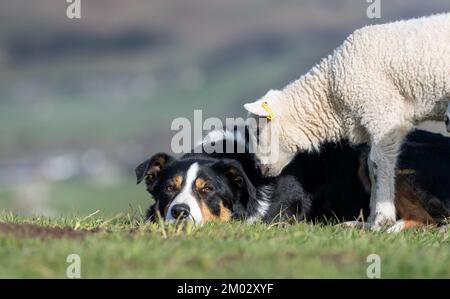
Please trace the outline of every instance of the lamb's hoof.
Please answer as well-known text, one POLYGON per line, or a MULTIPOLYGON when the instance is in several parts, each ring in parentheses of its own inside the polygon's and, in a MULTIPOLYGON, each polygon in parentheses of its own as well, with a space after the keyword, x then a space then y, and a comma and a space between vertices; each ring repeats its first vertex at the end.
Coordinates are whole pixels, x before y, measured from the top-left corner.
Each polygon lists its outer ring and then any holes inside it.
POLYGON ((349 228, 362 229, 366 229, 370 228, 370 224, 366 222, 356 221, 345 221, 347 222, 340 223, 339 226, 341 226, 349 228))
POLYGON ((440 227, 439 228, 439 232, 441 233, 445 233, 449 231, 450 231, 450 224, 446 224, 448 225, 444 225, 440 227))
POLYGON ((400 232, 405 229, 405 222, 402 220, 398 220, 395 224, 389 227, 386 232, 389 233, 396 233, 400 232))
POLYGON ((375 218, 375 219, 371 224, 370 229, 373 231, 380 231, 384 229, 388 229, 393 226, 396 225, 395 216, 393 217, 385 216, 381 215, 377 215, 375 218))

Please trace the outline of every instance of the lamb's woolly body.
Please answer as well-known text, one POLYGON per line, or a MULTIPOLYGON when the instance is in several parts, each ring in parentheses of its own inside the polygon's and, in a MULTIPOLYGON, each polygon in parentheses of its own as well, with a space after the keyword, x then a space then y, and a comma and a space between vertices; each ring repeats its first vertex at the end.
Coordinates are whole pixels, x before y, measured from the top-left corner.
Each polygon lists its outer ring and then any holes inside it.
POLYGON ((281 143, 307 149, 318 148, 323 140, 333 141, 346 138, 355 143, 370 142, 368 131, 376 141, 384 136, 392 124, 410 127, 419 121, 428 120, 441 120, 450 97, 450 14, 441 14, 436 16, 365 27, 356 31, 336 50, 308 73, 281 91, 282 106, 281 143), (298 143, 298 138, 292 138, 298 131, 308 139, 312 148, 298 143))
MULTIPOLYGON (((346 39, 343 44, 306 74, 280 91, 271 91, 259 101, 244 105, 249 112, 260 115, 266 115, 259 107, 262 101, 268 101, 275 113, 276 119, 270 123, 271 130, 278 131, 279 155, 271 161, 265 160, 267 174, 277 175, 297 151, 307 151, 318 149, 323 142, 346 139, 355 144, 370 143, 369 167, 373 184, 371 205, 373 221, 377 227, 383 222, 391 222, 395 220, 394 194, 395 169, 398 153, 402 140, 417 122, 427 120, 441 120, 450 97, 450 14, 441 14, 433 16, 387 24, 368 26, 357 30, 346 39)), ((266 140, 264 146, 277 146, 266 140)))

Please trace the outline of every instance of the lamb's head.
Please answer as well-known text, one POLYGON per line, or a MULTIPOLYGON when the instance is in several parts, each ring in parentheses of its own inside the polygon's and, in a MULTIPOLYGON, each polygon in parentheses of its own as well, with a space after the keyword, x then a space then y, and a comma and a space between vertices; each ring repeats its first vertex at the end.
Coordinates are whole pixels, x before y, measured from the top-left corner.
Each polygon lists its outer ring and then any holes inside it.
POLYGON ((250 150, 254 153, 260 169, 263 175, 270 176, 277 176, 282 170, 294 157, 296 152, 290 144, 286 143, 283 137, 286 129, 286 119, 282 120, 288 108, 283 105, 287 103, 282 98, 282 92, 277 90, 271 90, 259 100, 254 102, 245 104, 244 107, 248 112, 248 116, 246 122, 249 131, 250 143, 250 150))

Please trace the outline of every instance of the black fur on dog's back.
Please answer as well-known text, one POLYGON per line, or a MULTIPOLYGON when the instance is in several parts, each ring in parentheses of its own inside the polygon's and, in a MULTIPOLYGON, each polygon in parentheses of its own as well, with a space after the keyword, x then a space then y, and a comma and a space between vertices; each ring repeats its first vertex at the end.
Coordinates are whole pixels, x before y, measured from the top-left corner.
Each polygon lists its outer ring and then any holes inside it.
POLYGON ((427 193, 427 196, 423 196, 422 205, 428 213, 436 219, 443 219, 450 216, 450 139, 439 134, 416 130, 409 135, 403 146, 398 166, 399 169, 409 169, 414 170, 414 182, 423 192, 427 193))
MULTIPOLYGON (((342 221, 353 220, 361 216, 365 218, 369 216, 369 198, 367 193, 358 176, 359 158, 359 152, 345 143, 339 144, 330 144, 322 145, 320 152, 312 153, 302 153, 297 155, 295 159, 291 162, 281 174, 279 180, 282 182, 288 178, 294 177, 304 190, 311 198, 311 208, 306 218, 310 220, 337 220, 342 221)), ((285 196, 295 197, 289 190, 285 196)), ((280 199, 283 200, 283 194, 280 199)))

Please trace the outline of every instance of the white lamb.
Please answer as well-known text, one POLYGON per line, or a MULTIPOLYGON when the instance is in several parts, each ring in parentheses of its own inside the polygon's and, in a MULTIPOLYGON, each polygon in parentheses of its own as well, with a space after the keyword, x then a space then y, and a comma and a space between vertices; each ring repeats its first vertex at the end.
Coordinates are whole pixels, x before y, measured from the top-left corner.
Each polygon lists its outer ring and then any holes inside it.
MULTIPOLYGON (((379 25, 367 26, 352 33, 341 46, 307 73, 281 90, 271 90, 258 101, 243 105, 249 113, 249 122, 254 116, 265 117, 270 121, 259 122, 258 151, 256 155, 263 173, 269 176, 276 176, 294 156, 296 152, 318 150, 321 143, 329 141, 336 142, 347 138, 352 144, 369 143, 371 147, 368 164, 372 182, 370 224, 374 230, 395 223, 396 213, 394 204, 395 192, 395 170, 399 149, 405 136, 418 121, 431 120, 441 120, 450 97, 450 13, 379 25), (277 151, 278 155, 262 156, 269 151, 277 151), (269 138, 275 134, 277 140, 269 138)), ((257 127, 253 126, 251 136, 255 140, 257 127)))

